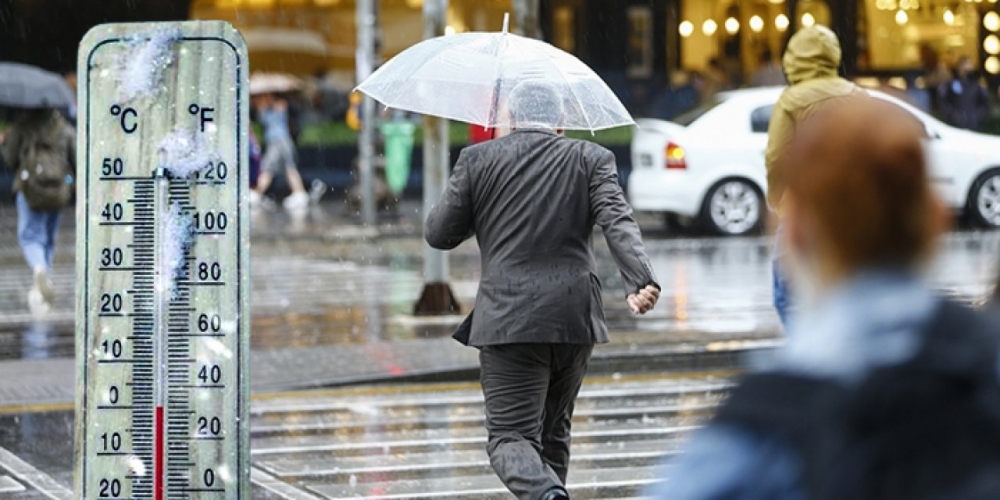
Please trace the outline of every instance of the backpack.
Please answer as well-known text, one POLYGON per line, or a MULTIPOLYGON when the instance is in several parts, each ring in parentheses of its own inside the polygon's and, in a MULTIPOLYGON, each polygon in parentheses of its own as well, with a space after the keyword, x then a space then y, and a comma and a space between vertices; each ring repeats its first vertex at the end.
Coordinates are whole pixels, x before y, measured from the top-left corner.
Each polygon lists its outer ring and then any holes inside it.
POLYGON ((36 211, 58 211, 68 205, 74 192, 68 152, 63 143, 66 139, 62 121, 58 120, 46 129, 26 133, 20 148, 18 159, 18 186, 29 207, 36 211))
POLYGON ((810 500, 1000 500, 1000 400, 998 323, 987 320, 987 316, 950 301, 944 301, 925 333, 924 344, 912 359, 901 364, 875 369, 859 385, 849 387, 829 380, 784 373, 765 373, 748 376, 720 409, 716 421, 742 426, 764 435, 779 437, 796 452, 802 463, 800 486, 810 500))

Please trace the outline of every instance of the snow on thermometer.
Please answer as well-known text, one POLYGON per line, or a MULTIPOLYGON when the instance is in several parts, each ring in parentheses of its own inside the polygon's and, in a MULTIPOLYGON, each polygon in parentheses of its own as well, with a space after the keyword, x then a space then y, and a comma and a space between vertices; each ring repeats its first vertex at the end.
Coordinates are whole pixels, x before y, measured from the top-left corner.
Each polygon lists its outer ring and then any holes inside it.
POLYGON ((78 248, 77 358, 78 372, 75 489, 77 498, 182 499, 249 498, 248 360, 249 346, 249 247, 247 207, 248 171, 248 97, 246 48, 240 34, 224 21, 104 25, 93 28, 80 45, 78 73, 78 248))

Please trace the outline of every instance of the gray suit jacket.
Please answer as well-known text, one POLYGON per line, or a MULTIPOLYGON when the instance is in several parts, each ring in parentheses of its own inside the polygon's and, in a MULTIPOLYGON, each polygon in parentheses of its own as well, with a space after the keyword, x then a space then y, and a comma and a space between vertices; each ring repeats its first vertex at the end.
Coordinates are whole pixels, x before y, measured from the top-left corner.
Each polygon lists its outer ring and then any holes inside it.
POLYGON ((627 295, 656 282, 636 224, 618 182, 614 156, 610 151, 594 143, 566 138, 547 130, 518 130, 505 137, 467 147, 460 154, 444 194, 428 215, 425 226, 425 239, 434 248, 450 250, 474 234, 481 248, 482 271, 468 345, 477 346, 519 343, 594 344, 608 342, 601 295, 601 284, 595 273, 592 233, 595 223, 601 227, 624 280, 627 295))

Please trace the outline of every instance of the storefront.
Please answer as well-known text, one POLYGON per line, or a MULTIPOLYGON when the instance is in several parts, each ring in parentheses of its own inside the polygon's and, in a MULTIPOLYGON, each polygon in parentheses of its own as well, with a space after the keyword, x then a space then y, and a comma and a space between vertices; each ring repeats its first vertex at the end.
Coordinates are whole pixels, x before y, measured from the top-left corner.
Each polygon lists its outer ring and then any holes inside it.
POLYGON ((1000 72, 1000 17, 996 0, 859 0, 855 1, 795 0, 680 0, 680 20, 675 28, 682 39, 678 69, 705 70, 714 57, 736 66, 744 77, 753 73, 759 63, 759 54, 766 48, 779 55, 786 33, 800 25, 821 24, 831 27, 841 37, 844 53, 844 73, 850 76, 888 78, 920 74, 936 61, 951 67, 962 57, 967 57, 993 81, 1000 72))
MULTIPOLYGON (((229 21, 243 33, 248 45, 252 70, 277 71, 303 75, 334 71, 344 73, 345 77, 353 75, 357 37, 356 24, 356 5, 354 0, 193 0, 191 7, 191 19, 219 19, 229 21)), ((379 24, 381 28, 381 54, 385 60, 423 38, 422 0, 379 0, 379 24)), ((448 32, 500 30, 504 14, 510 9, 510 0, 450 0, 448 11, 448 32)))
MULTIPOLYGON (((640 113, 678 73, 696 71, 724 72, 732 87, 747 83, 762 64, 762 54, 769 50, 774 61, 779 59, 786 37, 799 26, 816 23, 829 26, 840 36, 843 47, 843 74, 867 84, 889 83, 898 87, 919 86, 925 83, 919 77, 937 62, 948 67, 967 55, 995 88, 1000 74, 1000 14, 996 0, 615 0, 540 0, 539 24, 544 39, 576 55, 600 73, 629 106, 640 113)), ((355 0, 193 0, 191 18, 228 20, 243 32, 249 44, 252 69, 307 74, 339 71, 347 85, 352 84, 356 41, 355 0)), ((381 57, 389 58, 423 37, 422 0, 380 0, 381 57)), ((511 11, 511 0, 449 0, 448 32, 498 30, 505 13, 511 11)))

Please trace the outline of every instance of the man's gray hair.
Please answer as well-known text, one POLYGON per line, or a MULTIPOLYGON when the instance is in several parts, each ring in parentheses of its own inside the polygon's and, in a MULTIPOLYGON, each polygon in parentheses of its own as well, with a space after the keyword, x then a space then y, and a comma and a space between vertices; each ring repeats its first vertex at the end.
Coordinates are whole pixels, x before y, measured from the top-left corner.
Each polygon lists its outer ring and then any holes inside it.
POLYGON ((509 95, 508 106, 514 127, 522 126, 541 125, 555 127, 559 126, 563 119, 564 111, 563 101, 556 86, 548 82, 536 80, 526 80, 516 84, 509 95))

